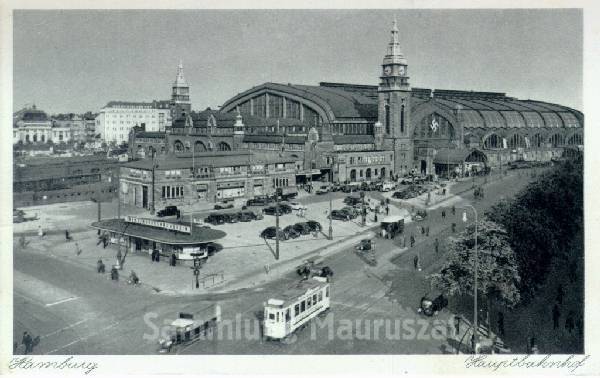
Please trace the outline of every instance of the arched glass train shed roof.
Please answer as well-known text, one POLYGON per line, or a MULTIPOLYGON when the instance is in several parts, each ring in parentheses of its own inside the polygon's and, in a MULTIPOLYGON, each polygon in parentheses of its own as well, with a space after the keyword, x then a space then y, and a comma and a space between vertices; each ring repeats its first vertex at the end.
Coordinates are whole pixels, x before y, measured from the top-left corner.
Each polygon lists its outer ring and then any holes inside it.
MULTIPOLYGON (((505 93, 449 90, 435 90, 420 88, 412 88, 411 108, 414 113, 424 106, 438 108, 444 112, 450 112, 458 116, 465 128, 583 128, 583 114, 577 110, 561 105, 532 100, 521 100, 506 96, 505 93)), ((287 97, 291 99, 302 99, 304 103, 315 109, 321 114, 326 114, 327 122, 353 120, 375 122, 378 116, 378 86, 322 82, 317 85, 306 85, 267 83, 254 87, 235 96, 223 104, 221 111, 230 113, 239 105, 265 93, 276 96, 287 97)))

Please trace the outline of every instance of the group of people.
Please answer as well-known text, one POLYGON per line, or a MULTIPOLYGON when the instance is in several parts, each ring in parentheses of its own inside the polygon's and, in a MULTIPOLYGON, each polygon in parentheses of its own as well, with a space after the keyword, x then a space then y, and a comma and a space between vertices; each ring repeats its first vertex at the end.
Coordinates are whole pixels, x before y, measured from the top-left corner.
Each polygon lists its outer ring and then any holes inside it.
MULTIPOLYGON (((32 337, 26 330, 23 334, 22 343, 23 346, 24 344, 24 354, 28 354, 33 352, 34 347, 39 344, 40 338, 40 336, 32 337)), ((17 354, 18 345, 15 341, 13 348, 13 353, 17 354)))

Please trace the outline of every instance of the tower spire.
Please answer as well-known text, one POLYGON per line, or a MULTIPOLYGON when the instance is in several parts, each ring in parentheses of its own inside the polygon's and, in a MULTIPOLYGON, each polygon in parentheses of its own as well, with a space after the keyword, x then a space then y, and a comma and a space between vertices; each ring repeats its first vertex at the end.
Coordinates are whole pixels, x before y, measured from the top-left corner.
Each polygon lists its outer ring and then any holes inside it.
POLYGON ((399 35, 399 29, 398 29, 396 17, 394 15, 393 25, 392 25, 390 42, 389 42, 386 55, 384 59, 383 64, 397 63, 400 64, 408 64, 400 48, 399 35))

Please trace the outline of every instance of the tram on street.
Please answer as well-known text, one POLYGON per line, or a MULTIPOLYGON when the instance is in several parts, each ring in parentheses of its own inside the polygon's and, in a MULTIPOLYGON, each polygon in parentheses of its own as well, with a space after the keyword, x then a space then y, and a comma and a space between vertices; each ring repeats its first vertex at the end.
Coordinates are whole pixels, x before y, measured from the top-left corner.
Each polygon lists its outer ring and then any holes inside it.
POLYGON ((330 307, 330 285, 325 277, 312 277, 311 279, 300 281, 297 285, 290 288, 279 297, 269 299, 264 308, 264 335, 266 339, 280 340, 292 334, 293 332, 307 324, 310 320, 327 311, 330 307))
POLYGON ((159 353, 169 353, 174 348, 179 345, 186 345, 195 341, 203 334, 205 334, 215 327, 217 322, 221 320, 221 310, 219 305, 213 305, 191 312, 180 312, 178 318, 171 322, 168 331, 168 338, 158 340, 159 346, 159 353))

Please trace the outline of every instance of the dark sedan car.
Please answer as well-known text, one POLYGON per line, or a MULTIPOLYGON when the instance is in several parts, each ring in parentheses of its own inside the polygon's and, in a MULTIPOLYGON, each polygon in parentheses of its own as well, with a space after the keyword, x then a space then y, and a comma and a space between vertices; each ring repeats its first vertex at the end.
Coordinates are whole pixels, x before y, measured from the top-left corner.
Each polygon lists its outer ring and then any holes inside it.
MULTIPOLYGON (((262 231, 260 235, 261 238, 266 239, 272 239, 276 238, 276 228, 274 227, 268 227, 262 231)), ((279 236, 280 240, 287 240, 287 238, 284 232, 280 229, 279 230, 279 236)))
POLYGON ((160 217, 164 217, 168 216, 177 215, 178 210, 176 206, 166 206, 165 208, 157 212, 157 216, 160 217))
POLYGON ((222 224, 226 222, 226 218, 222 215, 224 214, 213 213, 215 214, 211 214, 206 218, 204 219, 205 223, 209 223, 215 225, 222 224))
POLYGON ((291 226, 288 226, 283 229, 283 233, 288 237, 286 238, 293 238, 293 239, 297 238, 302 234, 297 230, 296 229, 294 224, 294 226, 290 225, 291 226))
POLYGON ((217 210, 230 209, 234 207, 234 206, 233 202, 223 202, 215 204, 214 209, 217 210))
POLYGON ((329 217, 334 220, 340 220, 347 221, 351 219, 350 215, 346 212, 341 210, 333 210, 330 215, 329 217))
POLYGON ((361 203, 361 199, 358 197, 349 196, 345 198, 344 199, 344 203, 350 206, 353 206, 358 204, 361 203))
POLYGON ((308 220, 306 223, 312 232, 316 231, 318 232, 322 230, 322 227, 320 223, 316 221, 312 220, 308 220))
POLYGON ((247 201, 247 206, 264 206, 269 204, 273 202, 273 199, 272 199, 268 197, 256 197, 247 201))
POLYGON ((299 222, 301 223, 297 223, 292 226, 294 230, 298 232, 301 235, 308 235, 311 231, 311 230, 307 223, 303 222, 299 222))

